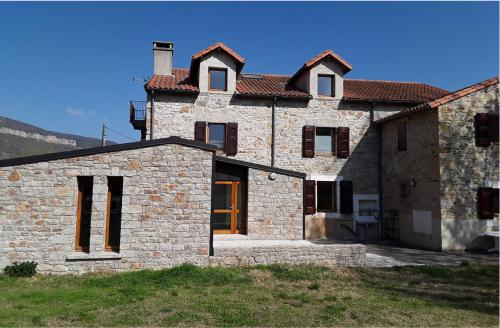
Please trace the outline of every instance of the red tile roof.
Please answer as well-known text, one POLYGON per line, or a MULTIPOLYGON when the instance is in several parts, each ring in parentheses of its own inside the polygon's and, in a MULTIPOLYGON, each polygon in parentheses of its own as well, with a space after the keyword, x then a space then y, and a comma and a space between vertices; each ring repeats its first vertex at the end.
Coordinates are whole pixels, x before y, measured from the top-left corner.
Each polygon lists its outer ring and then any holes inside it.
POLYGON ((195 78, 197 76, 200 63, 203 56, 217 50, 221 50, 225 52, 230 56, 236 61, 236 69, 237 75, 239 75, 245 63, 245 59, 233 50, 221 42, 218 42, 198 52, 192 56, 190 72, 191 78, 195 78))
POLYGON ((331 58, 337 62, 341 65, 344 73, 346 73, 352 70, 352 66, 346 61, 338 55, 331 50, 326 50, 307 61, 303 65, 290 79, 292 83, 298 79, 302 73, 308 70, 317 63, 322 60, 326 58, 331 58))
POLYGON ((430 109, 435 109, 442 105, 458 99, 465 96, 488 87, 499 83, 499 77, 495 77, 490 79, 483 81, 453 92, 447 94, 438 98, 425 102, 424 103, 388 116, 384 118, 378 120, 373 123, 378 124, 382 123, 403 117, 407 116, 420 111, 430 109))
POLYGON ((318 55, 312 58, 304 64, 304 67, 309 68, 311 67, 323 59, 327 57, 331 57, 332 58, 336 61, 340 63, 344 70, 344 74, 352 70, 352 66, 346 61, 337 54, 333 52, 333 51, 329 49, 324 51, 318 55))
MULTIPOLYGON (((448 93, 448 91, 420 83, 399 82, 360 80, 344 80, 344 100, 353 101, 363 101, 394 102, 415 104, 431 100, 444 95, 448 93)), ((241 74, 237 79, 236 91, 238 95, 291 97, 308 98, 309 94, 296 88, 289 83, 290 79, 290 75, 254 74, 241 74)), ((172 73, 176 76, 162 76, 154 75, 151 79, 145 86, 146 90, 182 91, 199 92, 197 83, 190 78, 189 73, 189 69, 174 69, 172 73)))
POLYGON ((344 99, 354 101, 383 101, 392 102, 415 103, 419 103, 440 97, 448 93, 448 91, 432 86, 423 83, 409 82, 379 81, 381 80, 350 80, 346 79, 344 82, 344 99))
POLYGON ((309 94, 298 89, 288 83, 290 76, 284 75, 258 74, 242 74, 237 80, 236 90, 238 94, 244 95, 263 96, 292 97, 308 98, 309 94))
POLYGON ((196 81, 193 81, 190 77, 190 73, 189 69, 183 69, 173 68, 173 75, 155 75, 146 83, 145 88, 147 90, 177 91, 186 91, 195 93, 199 92, 196 81))
POLYGON ((199 59, 203 56, 217 49, 221 49, 223 50, 230 55, 240 63, 243 64, 245 63, 245 59, 233 50, 221 42, 218 42, 198 52, 192 56, 193 61, 194 60, 199 59))

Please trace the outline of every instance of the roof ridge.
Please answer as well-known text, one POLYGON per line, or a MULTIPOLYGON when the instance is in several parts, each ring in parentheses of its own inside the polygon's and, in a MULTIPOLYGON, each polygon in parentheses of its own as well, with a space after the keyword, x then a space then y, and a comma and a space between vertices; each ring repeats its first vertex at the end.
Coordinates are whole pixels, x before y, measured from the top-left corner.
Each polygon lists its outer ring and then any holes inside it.
POLYGON ((415 84, 420 84, 427 85, 432 87, 436 87, 434 86, 424 82, 406 81, 387 80, 373 79, 347 79, 347 78, 343 80, 350 81, 361 81, 376 82, 395 83, 415 84))

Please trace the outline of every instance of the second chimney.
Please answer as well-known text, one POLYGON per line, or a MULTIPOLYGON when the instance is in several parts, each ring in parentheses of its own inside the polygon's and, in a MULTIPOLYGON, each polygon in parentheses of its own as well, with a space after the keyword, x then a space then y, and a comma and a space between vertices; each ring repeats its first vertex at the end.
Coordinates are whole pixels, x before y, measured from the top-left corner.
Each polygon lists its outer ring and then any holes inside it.
POLYGON ((153 43, 154 69, 154 75, 172 75, 173 57, 173 42, 155 41, 153 43))

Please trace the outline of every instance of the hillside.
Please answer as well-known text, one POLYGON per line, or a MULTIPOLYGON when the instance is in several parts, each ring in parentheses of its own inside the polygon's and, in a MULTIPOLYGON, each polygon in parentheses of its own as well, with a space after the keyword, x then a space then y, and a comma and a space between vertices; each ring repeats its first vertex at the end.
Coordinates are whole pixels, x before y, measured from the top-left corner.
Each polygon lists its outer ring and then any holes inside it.
MULTIPOLYGON (((4 159, 20 157, 56 152, 85 148, 97 147, 101 145, 101 140, 94 138, 45 130, 45 129, 16 120, 0 116, 0 159, 4 159)), ((113 142, 108 142, 108 144, 113 144, 113 142)))

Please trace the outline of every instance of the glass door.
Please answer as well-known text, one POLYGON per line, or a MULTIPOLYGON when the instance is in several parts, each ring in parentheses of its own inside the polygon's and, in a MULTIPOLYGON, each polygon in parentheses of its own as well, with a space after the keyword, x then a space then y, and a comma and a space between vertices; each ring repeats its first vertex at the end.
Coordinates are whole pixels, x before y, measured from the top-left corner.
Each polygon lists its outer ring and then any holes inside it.
POLYGON ((214 199, 213 220, 213 224, 214 234, 237 234, 242 232, 243 228, 242 212, 243 196, 241 183, 236 181, 215 181, 214 191, 213 195, 214 199))

